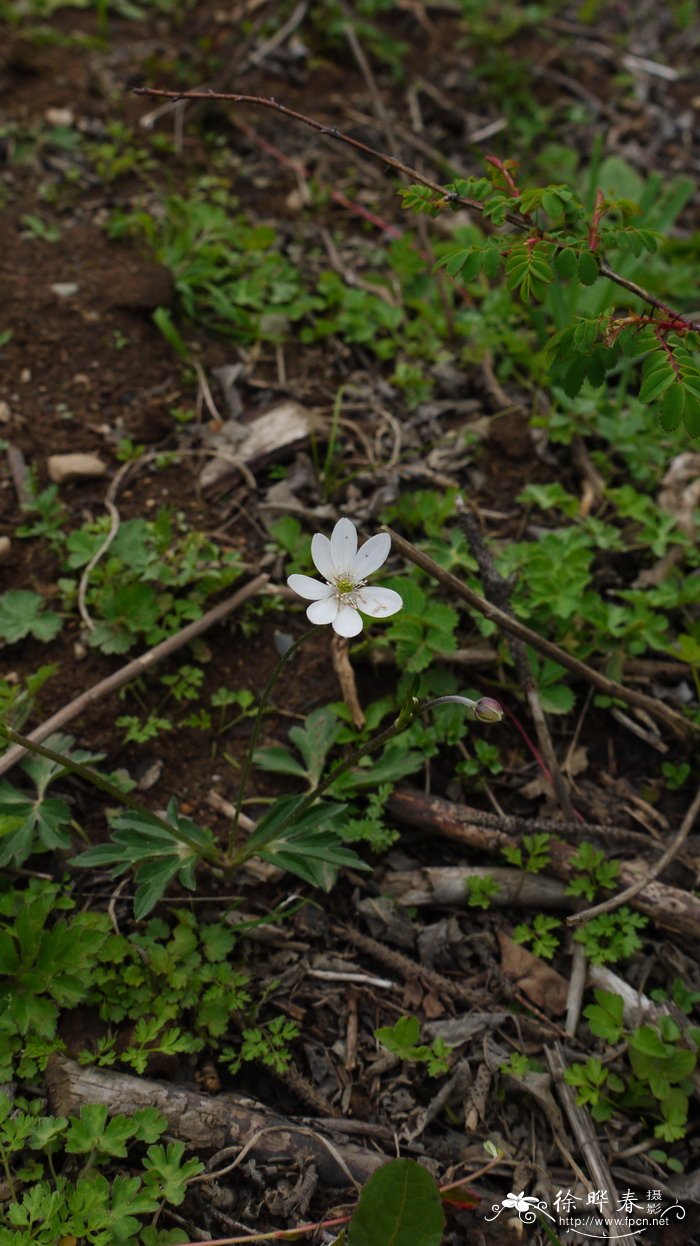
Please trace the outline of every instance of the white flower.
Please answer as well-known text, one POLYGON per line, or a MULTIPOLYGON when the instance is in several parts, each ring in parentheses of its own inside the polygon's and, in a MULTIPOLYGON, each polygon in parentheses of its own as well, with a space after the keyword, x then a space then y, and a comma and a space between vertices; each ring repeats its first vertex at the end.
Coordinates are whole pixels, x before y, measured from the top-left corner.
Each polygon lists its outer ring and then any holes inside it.
POLYGON ((319 533, 313 536, 311 546, 312 560, 325 583, 300 573, 289 576, 287 583, 297 594, 313 603, 306 609, 307 616, 312 623, 321 625, 331 623, 336 634, 349 638, 362 631, 363 621, 358 611, 373 617, 387 617, 399 611, 403 604, 401 596, 391 589, 366 587, 366 579, 385 562, 389 554, 391 542, 389 534, 378 534, 368 539, 358 552, 356 528, 348 518, 342 518, 336 523, 330 539, 319 533))

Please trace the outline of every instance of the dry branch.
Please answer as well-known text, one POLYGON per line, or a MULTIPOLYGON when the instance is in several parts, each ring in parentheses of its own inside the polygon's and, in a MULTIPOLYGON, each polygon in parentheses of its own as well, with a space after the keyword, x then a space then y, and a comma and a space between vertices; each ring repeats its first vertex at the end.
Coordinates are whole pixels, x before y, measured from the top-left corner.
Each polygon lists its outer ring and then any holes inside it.
POLYGON ((687 740, 699 730, 692 722, 656 699, 622 685, 569 654, 558 645, 544 638, 517 619, 513 618, 470 588, 457 577, 442 567, 422 551, 385 525, 382 529, 390 535, 394 549, 418 566, 458 597, 498 626, 500 630, 518 638, 610 696, 642 709, 662 722, 680 738, 687 740))
MULTIPOLYGON (((194 621, 177 633, 91 687, 32 731, 27 738, 35 743, 40 743, 59 730, 90 706, 142 675, 154 665, 178 650, 222 620, 265 586, 268 581, 267 575, 259 575, 229 598, 215 606, 200 618, 194 621)), ((0 775, 5 773, 22 758, 27 750, 16 744, 0 757, 0 775)))
POLYGON ((409 871, 388 873, 382 878, 382 891, 406 906, 451 905, 466 904, 469 895, 468 880, 488 877, 498 885, 498 891, 490 896, 490 905, 497 907, 541 908, 573 911, 577 902, 574 897, 567 895, 564 883, 541 874, 527 874, 514 868, 459 867, 427 867, 409 871))
MULTIPOLYGON (((387 804, 388 812, 399 821, 418 828, 431 836, 437 834, 481 851, 498 852, 506 844, 518 844, 518 839, 488 827, 476 826, 471 819, 471 811, 445 799, 409 789, 403 789, 393 793, 387 804)), ((691 893, 655 880, 630 899, 631 905, 652 918, 657 925, 696 941, 700 936, 700 899, 691 893)), ((572 846, 555 841, 550 844, 551 860, 548 871, 567 881, 577 872, 571 861, 576 851, 572 846)), ((620 862, 619 879, 625 885, 635 883, 646 876, 648 868, 646 862, 633 861, 620 862)), ((466 881, 463 894, 466 898, 466 881)))
POLYGON ((325 1143, 323 1133, 295 1123, 267 1109, 253 1100, 229 1094, 209 1096, 166 1083, 92 1067, 83 1067, 61 1055, 52 1055, 47 1067, 46 1080, 50 1110, 56 1115, 75 1115, 86 1104, 103 1104, 111 1115, 122 1114, 129 1116, 143 1108, 154 1107, 166 1118, 170 1132, 193 1148, 202 1151, 212 1151, 234 1146, 244 1147, 256 1134, 261 1133, 247 1153, 259 1163, 280 1165, 300 1164, 305 1157, 311 1157, 324 1185, 348 1186, 347 1173, 331 1152, 335 1149, 355 1181, 364 1182, 388 1156, 328 1137, 332 1151, 325 1143))

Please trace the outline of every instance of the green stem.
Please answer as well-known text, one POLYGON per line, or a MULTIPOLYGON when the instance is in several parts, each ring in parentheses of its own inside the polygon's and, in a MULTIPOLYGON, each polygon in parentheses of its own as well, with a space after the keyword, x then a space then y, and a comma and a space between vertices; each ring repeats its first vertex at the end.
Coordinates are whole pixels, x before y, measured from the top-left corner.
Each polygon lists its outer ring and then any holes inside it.
POLYGON ((87 766, 32 740, 0 722, 0 735, 4 735, 11 743, 21 746, 29 752, 52 761, 67 770, 81 777, 120 803, 140 814, 146 816, 167 831, 174 838, 192 848, 196 847, 199 855, 202 855, 201 847, 192 843, 186 836, 169 822, 147 808, 132 796, 117 787, 108 780, 87 766))
POLYGON ((281 657, 270 677, 262 693, 256 716, 240 782, 238 795, 229 835, 227 854, 228 861, 237 863, 235 853, 239 822, 247 783, 253 761, 253 757, 261 728, 265 709, 272 689, 287 662, 308 636, 313 633, 314 628, 310 628, 294 641, 281 657))
POLYGON ((6 1181, 12 1200, 17 1202, 17 1193, 9 1163, 7 1153, 3 1147, 0 1151, 0 1160, 5 1173, 6 1181))

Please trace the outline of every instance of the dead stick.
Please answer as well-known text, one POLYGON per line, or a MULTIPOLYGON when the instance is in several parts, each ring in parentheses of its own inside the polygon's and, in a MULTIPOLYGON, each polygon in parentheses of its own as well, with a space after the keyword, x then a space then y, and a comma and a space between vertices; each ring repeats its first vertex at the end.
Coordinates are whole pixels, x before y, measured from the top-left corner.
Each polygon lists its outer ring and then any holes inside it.
POLYGON ((389 872, 383 875, 381 882, 382 891, 405 907, 448 906, 469 904, 471 880, 490 879, 498 888, 490 895, 490 905, 497 907, 512 907, 531 910, 546 909, 550 910, 571 911, 579 904, 577 898, 567 894, 565 883, 544 874, 532 875, 516 869, 485 866, 448 866, 444 867, 423 867, 407 871, 389 872))
POLYGON ((86 1103, 104 1104, 110 1114, 132 1115, 144 1107, 156 1107, 167 1120, 170 1131, 189 1146, 208 1151, 247 1144, 252 1154, 263 1164, 288 1165, 290 1161, 301 1164, 304 1156, 312 1156, 322 1182, 327 1185, 348 1186, 348 1173, 363 1183, 387 1157, 376 1150, 364 1149, 352 1143, 333 1141, 329 1149, 320 1130, 312 1131, 249 1099, 232 1094, 207 1095, 176 1085, 112 1071, 83 1066, 55 1053, 46 1067, 46 1084, 52 1112, 56 1115, 76 1115, 86 1103))
POLYGON ((510 616, 477 593, 419 549, 388 527, 383 525, 383 530, 389 534, 396 551, 418 566, 477 611, 497 625, 502 631, 510 633, 598 688, 605 694, 640 708, 661 721, 680 738, 686 740, 700 728, 659 701, 633 689, 629 689, 604 675, 568 653, 553 642, 542 637, 519 620, 510 616))
MULTIPOLYGON (((32 731, 28 737, 32 742, 39 743, 61 728, 91 705, 142 675, 149 669, 219 622, 267 585, 268 577, 264 574, 256 577, 232 596, 211 609, 199 619, 194 621, 178 632, 87 690, 32 731)), ((4 774, 23 757, 27 750, 21 746, 14 746, 0 757, 0 775, 4 774)))
MULTIPOLYGON (((552 1077, 575 1138, 586 1163, 595 1189, 608 1194, 610 1208, 620 1201, 609 1169, 603 1156, 593 1123, 587 1108, 577 1104, 572 1089, 564 1080, 564 1074, 567 1068, 560 1043, 555 1043, 551 1046, 545 1046, 545 1053, 552 1077)), ((600 1210, 610 1229, 610 1241, 617 1240, 622 1234, 618 1232, 613 1213, 605 1210, 605 1205, 601 1201, 600 1210)))
MULTIPOLYGON (((547 765, 560 807, 568 822, 574 821, 576 817, 568 789, 561 772, 546 718, 543 711, 531 665, 524 641, 509 634, 506 639, 521 684, 524 688, 540 747, 547 765)), ((474 515, 465 509, 463 502, 457 498, 458 524, 466 537, 477 563, 487 597, 511 618, 515 618, 510 603, 510 586, 503 576, 499 573, 474 515)))
POLYGON ((656 879, 677 855, 693 827, 700 813, 700 786, 695 797, 684 818, 678 833, 662 855, 649 868, 644 875, 621 892, 593 907, 578 912, 567 919, 567 925, 577 925, 601 914, 613 911, 634 898, 656 879))
MULTIPOLYGON (((415 827, 431 836, 437 834, 483 852, 498 853, 504 845, 520 842, 498 831, 475 825, 470 816, 471 811, 446 799, 410 789, 400 789, 393 792, 387 804, 388 813, 398 821, 415 827)), ((657 925, 697 942, 700 934, 700 898, 689 892, 654 879, 630 900, 632 905, 653 919, 657 925)), ((571 861, 576 852, 572 846, 553 840, 549 846, 552 858, 547 871, 568 880, 577 872, 571 861)), ((637 861, 620 861, 619 878, 624 884, 635 883, 646 874, 646 865, 637 861)))
MULTIPOLYGON (((133 89, 134 94, 167 99, 177 102, 184 100, 201 100, 237 103, 266 108, 300 122, 322 134, 351 147, 395 170, 406 177, 435 191, 443 202, 465 207, 482 214, 485 206, 480 201, 452 192, 405 163, 315 119, 283 105, 274 99, 244 94, 209 91, 170 91, 158 88, 138 87, 133 89)), ((599 264, 599 274, 632 293, 657 310, 672 317, 678 330, 700 332, 700 324, 680 314, 649 292, 615 271, 602 260, 599 264)), ((517 228, 546 241, 552 241, 550 236, 533 224, 532 220, 516 213, 508 212, 504 219, 517 228)))

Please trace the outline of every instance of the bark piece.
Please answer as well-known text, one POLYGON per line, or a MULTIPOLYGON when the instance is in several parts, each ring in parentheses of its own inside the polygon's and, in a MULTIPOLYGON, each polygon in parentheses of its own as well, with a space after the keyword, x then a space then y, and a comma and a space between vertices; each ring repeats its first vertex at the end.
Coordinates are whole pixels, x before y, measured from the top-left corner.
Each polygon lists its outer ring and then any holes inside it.
POLYGON ((537 908, 573 911, 577 904, 576 898, 567 895, 564 883, 546 876, 528 874, 516 869, 480 867, 427 867, 410 871, 390 873, 383 877, 382 886, 384 893, 406 906, 444 905, 467 904, 469 897, 468 883, 470 879, 491 878, 497 883, 498 889, 490 898, 491 905, 497 907, 519 907, 527 910, 537 908))
POLYGON ((331 1151, 339 1155, 354 1179, 362 1183, 389 1157, 334 1138, 325 1145, 321 1131, 302 1126, 272 1112, 253 1100, 231 1094, 205 1095, 178 1086, 121 1073, 84 1066, 55 1053, 50 1059, 45 1073, 50 1110, 56 1115, 76 1115, 84 1105, 94 1103, 104 1104, 111 1115, 123 1114, 128 1116, 145 1107, 155 1107, 166 1118, 170 1132, 196 1150, 209 1151, 244 1145, 260 1131, 273 1129, 258 1138, 248 1152, 258 1163, 278 1164, 299 1164, 303 1158, 311 1157, 323 1184, 343 1187, 349 1184, 348 1173, 331 1151))
MULTIPOLYGON (((252 467, 256 467, 291 453, 305 443, 314 427, 311 413, 299 403, 293 400, 287 400, 247 424, 234 420, 227 420, 221 428, 210 437, 207 448, 212 451, 219 450, 252 467)), ((214 488, 229 478, 236 470, 224 459, 213 458, 203 469, 200 475, 200 485, 205 491, 214 488)))
POLYGON ((59 485, 73 480, 97 478, 103 477, 107 471, 107 465, 98 455, 90 453, 71 453, 49 456, 47 460, 47 467, 50 480, 59 485))
MULTIPOLYGON (((393 793, 387 804, 388 812, 399 821, 416 827, 428 834, 439 834, 481 851, 496 852, 505 844, 518 843, 519 839, 488 827, 476 826, 471 819, 470 810, 442 798, 409 789, 402 789, 393 793)), ((629 898, 629 904, 652 918, 656 925, 684 936, 697 944, 700 933, 700 899, 689 891, 654 880, 635 896, 629 898)), ((577 872, 572 863, 575 850, 572 846, 556 841, 550 844, 551 860, 547 871, 567 880, 577 872)), ((648 873, 648 864, 637 860, 621 861, 618 879, 622 886, 633 884, 648 873)))

